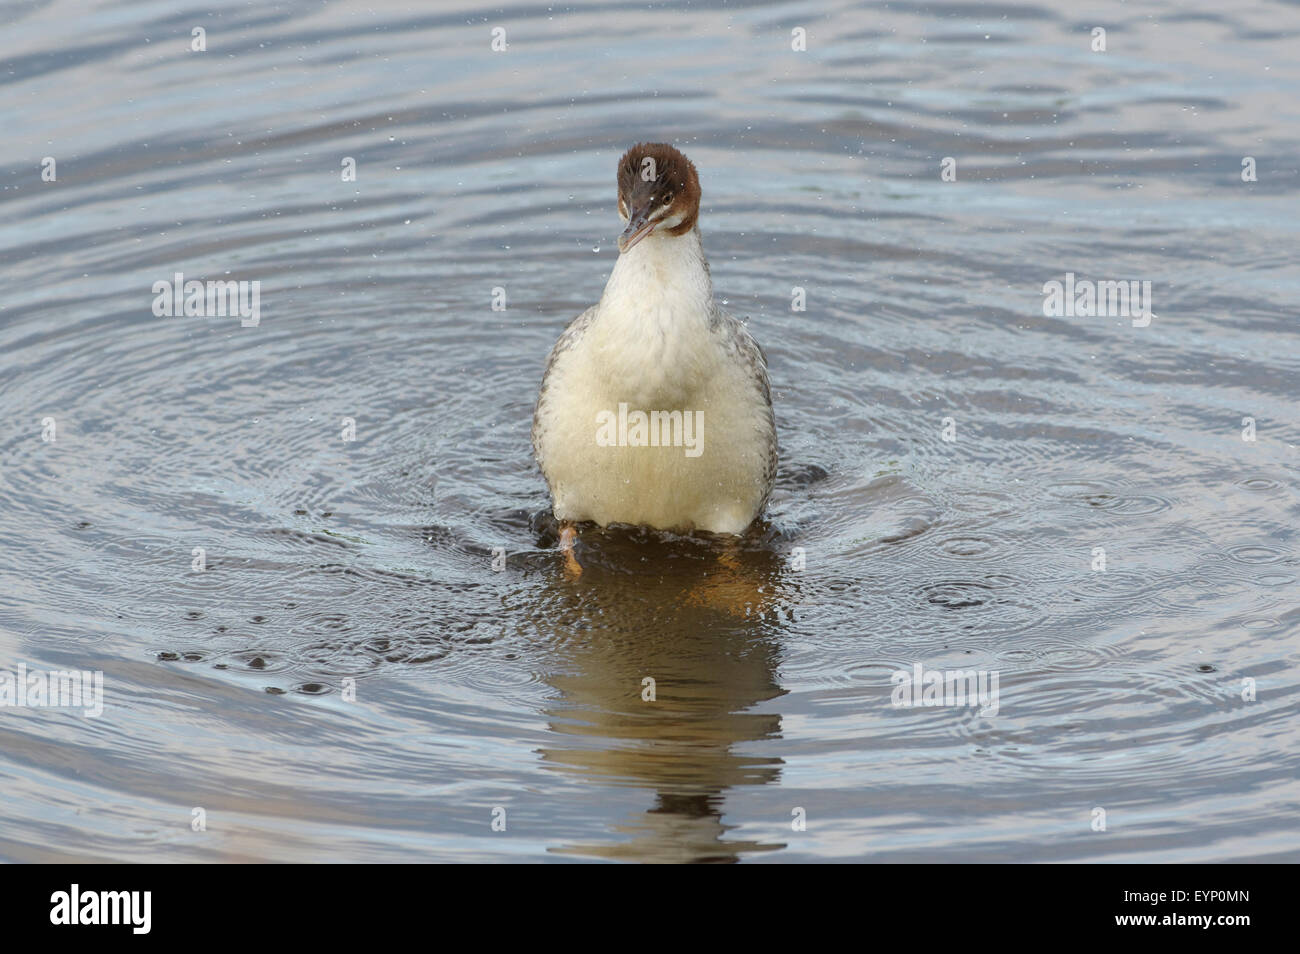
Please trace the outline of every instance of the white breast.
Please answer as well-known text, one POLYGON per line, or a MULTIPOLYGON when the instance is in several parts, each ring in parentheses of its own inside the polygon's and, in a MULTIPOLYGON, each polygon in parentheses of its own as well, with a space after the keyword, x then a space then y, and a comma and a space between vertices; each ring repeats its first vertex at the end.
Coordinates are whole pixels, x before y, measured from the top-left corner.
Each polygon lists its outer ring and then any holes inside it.
POLYGON ((754 520, 766 499, 774 470, 775 436, 765 374, 756 347, 734 320, 717 311, 698 230, 679 237, 653 234, 619 257, 598 307, 580 317, 556 346, 540 395, 534 423, 534 448, 553 495, 555 515, 562 520, 636 524, 665 529, 740 533, 754 520), (659 426, 636 431, 637 411, 659 426))

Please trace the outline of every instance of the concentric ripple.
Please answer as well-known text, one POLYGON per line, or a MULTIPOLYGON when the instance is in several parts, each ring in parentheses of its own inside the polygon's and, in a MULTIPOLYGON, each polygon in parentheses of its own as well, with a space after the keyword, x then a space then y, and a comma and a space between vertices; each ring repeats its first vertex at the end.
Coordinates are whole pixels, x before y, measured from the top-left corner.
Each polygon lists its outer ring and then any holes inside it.
POLYGON ((0 665, 102 673, 104 713, 0 709, 0 859, 160 861, 636 860, 1149 861, 1294 860, 1300 850, 1297 504, 1300 356, 1294 273, 1299 22, 1287 6, 1103 2, 1088 9, 1124 46, 1102 57, 1060 5, 797 4, 517 5, 500 14, 510 46, 496 53, 481 9, 388 2, 226 6, 207 20, 209 51, 196 53, 176 11, 40 0, 4 12, 0 225, 0 665), (768 355, 783 460, 764 522, 741 542, 585 527, 568 566, 529 447, 530 415, 546 354, 566 322, 597 299, 617 254, 614 162, 640 139, 673 139, 695 160, 703 182, 702 232, 717 297, 746 320, 768 355), (153 287, 175 276, 260 281, 261 318, 155 316, 153 287), (1152 282, 1154 320, 1050 315, 1043 287, 1065 277, 1152 282), (915 675, 975 679, 997 698, 918 703, 902 689, 915 675), (188 826, 196 804, 214 821, 201 839, 188 826), (808 809, 808 831, 787 831, 792 805, 808 809), (1111 812, 1104 838, 1089 828, 1094 806, 1111 812), (1240 177, 1246 150, 1259 160, 1256 182, 1240 177))

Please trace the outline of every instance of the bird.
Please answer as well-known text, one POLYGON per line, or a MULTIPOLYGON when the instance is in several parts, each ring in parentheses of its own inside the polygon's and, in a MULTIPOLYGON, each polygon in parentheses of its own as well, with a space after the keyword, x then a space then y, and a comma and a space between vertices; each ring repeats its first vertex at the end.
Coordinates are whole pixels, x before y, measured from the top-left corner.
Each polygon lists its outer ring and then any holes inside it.
POLYGON ((772 490, 778 464, 778 444, 766 355, 743 323, 717 306, 699 227, 701 190, 695 164, 670 144, 641 142, 628 149, 617 162, 617 211, 625 227, 618 239, 619 254, 599 301, 569 322, 549 354, 534 410, 532 440, 535 459, 547 484, 564 551, 570 561, 578 524, 624 524, 664 531, 740 536, 761 516, 772 490))

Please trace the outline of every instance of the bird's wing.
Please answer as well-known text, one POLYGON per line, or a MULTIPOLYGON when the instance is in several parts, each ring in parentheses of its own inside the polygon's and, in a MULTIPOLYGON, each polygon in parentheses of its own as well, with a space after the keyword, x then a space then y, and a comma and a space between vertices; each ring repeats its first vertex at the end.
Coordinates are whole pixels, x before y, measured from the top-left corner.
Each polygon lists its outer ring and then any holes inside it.
POLYGON ((594 305, 570 321, 554 345, 548 357, 534 411, 532 434, 534 453, 540 463, 538 440, 543 410, 548 398, 550 378, 559 356, 574 346, 581 338, 595 317, 598 306, 594 305))
POLYGON ((764 503, 774 483, 778 464, 779 451, 767 367, 767 358, 762 348, 750 333, 744 323, 730 314, 718 311, 718 329, 727 348, 744 364, 751 369, 752 380, 765 405, 768 434, 768 450, 765 471, 765 482, 768 491, 764 496, 764 503))

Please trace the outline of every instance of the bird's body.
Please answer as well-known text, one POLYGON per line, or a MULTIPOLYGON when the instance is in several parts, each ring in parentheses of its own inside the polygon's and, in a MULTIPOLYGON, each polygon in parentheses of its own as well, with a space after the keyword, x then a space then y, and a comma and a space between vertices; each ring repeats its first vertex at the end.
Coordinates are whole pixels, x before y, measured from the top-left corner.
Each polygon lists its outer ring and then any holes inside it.
POLYGON ((742 323, 717 308, 697 224, 699 191, 693 165, 668 145, 641 145, 630 150, 620 163, 620 211, 630 222, 620 242, 622 249, 599 303, 573 320, 552 350, 534 414, 533 449, 553 496, 555 515, 560 521, 634 524, 665 530, 741 534, 762 511, 775 477, 777 446, 765 358, 742 323), (656 160, 653 179, 640 177, 646 156, 656 160))

